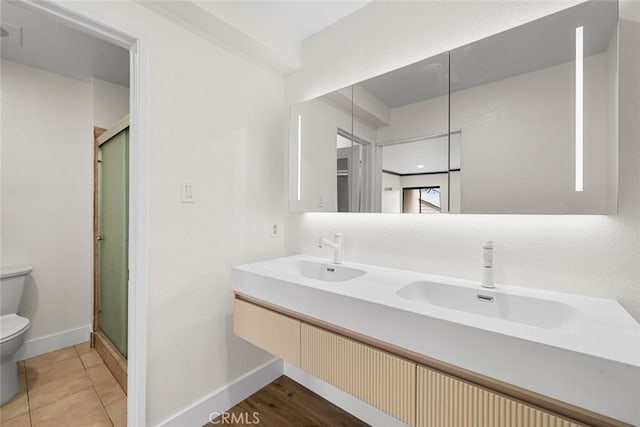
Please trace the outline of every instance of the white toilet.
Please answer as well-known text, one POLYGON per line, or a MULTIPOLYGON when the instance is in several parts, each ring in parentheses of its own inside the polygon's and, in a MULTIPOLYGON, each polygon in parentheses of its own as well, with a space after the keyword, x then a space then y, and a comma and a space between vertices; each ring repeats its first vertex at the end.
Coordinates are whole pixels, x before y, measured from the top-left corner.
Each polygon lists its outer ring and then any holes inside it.
POLYGON ((2 380, 0 386, 0 405, 11 399, 19 389, 19 382, 15 355, 24 343, 30 324, 30 320, 17 314, 20 304, 27 276, 32 272, 32 267, 26 267, 1 268, 0 273, 0 376, 2 380))

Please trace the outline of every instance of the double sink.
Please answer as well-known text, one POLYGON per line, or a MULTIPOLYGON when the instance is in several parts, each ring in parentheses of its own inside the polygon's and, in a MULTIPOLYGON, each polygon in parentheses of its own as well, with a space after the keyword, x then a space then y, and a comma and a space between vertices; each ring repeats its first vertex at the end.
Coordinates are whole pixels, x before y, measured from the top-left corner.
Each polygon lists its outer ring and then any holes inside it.
MULTIPOLYGON (((537 327, 552 329, 569 322, 576 311, 569 305, 546 299, 526 296, 513 295, 493 290, 460 286, 432 281, 415 281, 402 286, 394 294, 409 301, 427 304, 477 315, 490 317, 537 327)), ((352 280, 366 275, 367 271, 362 269, 324 262, 301 259, 286 259, 272 264, 271 268, 287 273, 296 274, 308 279, 348 286, 352 280)))

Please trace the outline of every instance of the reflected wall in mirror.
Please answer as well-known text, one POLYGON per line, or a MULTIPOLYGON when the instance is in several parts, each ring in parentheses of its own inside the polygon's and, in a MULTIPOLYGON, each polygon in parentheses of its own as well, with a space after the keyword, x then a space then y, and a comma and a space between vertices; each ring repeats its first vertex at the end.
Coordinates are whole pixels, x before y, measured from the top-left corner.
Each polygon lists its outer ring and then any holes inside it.
POLYGON ((290 111, 289 139, 290 143, 289 156, 289 189, 290 209, 295 212, 318 211, 330 212, 349 211, 349 197, 352 184, 349 174, 353 175, 352 156, 348 155, 351 149, 352 121, 352 88, 348 87, 312 100, 293 106, 290 111), (340 187, 340 197, 337 195, 340 187))
POLYGON ((373 78, 291 108, 290 185, 291 211, 411 213, 602 214, 616 212, 617 196, 617 1, 590 1, 533 22, 373 78))
POLYGON ((617 69, 617 3, 612 1, 591 1, 451 51, 451 129, 460 129, 463 136, 460 155, 460 212, 465 213, 521 213, 544 214, 588 213, 598 214, 615 213, 617 194, 617 121, 616 117, 617 69))

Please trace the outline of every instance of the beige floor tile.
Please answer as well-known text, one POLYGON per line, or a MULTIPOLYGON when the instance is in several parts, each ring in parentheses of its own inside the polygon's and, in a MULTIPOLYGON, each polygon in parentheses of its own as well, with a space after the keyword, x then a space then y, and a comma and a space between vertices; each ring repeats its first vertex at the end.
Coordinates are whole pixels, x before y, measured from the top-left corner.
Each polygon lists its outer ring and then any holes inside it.
POLYGON ((25 392, 19 393, 10 400, 1 406, 0 407, 0 419, 4 427, 4 421, 18 416, 23 414, 28 413, 29 410, 27 394, 25 392))
POLYGON ((95 386, 99 396, 105 405, 110 404, 118 400, 126 397, 122 389, 112 374, 104 364, 100 364, 87 369, 87 372, 92 381, 95 386))
POLYGON ((87 373, 83 370, 72 374, 66 377, 40 384, 34 387, 30 387, 28 391, 30 409, 33 410, 44 406, 89 388, 93 389, 93 385, 87 373))
POLYGON ((106 409, 114 427, 126 427, 127 423, 127 403, 126 396, 106 406, 106 409))
POLYGON ((81 344, 75 345, 75 348, 78 354, 80 355, 88 352, 91 350, 89 341, 86 342, 81 344))
POLYGON ((103 363, 103 361, 99 354, 95 349, 92 349, 88 352, 84 353, 80 355, 80 358, 85 368, 89 368, 103 363))
POLYGON ((71 377, 79 372, 84 372, 85 370, 77 354, 75 357, 65 359, 49 365, 38 368, 31 368, 27 362, 26 374, 27 382, 27 386, 29 390, 39 386, 45 383, 71 377))
POLYGON ((48 353, 29 359, 25 360, 27 368, 38 368, 50 365, 57 362, 74 357, 78 357, 74 347, 72 346, 56 351, 48 353))
POLYGON ((37 427, 41 426, 45 427, 58 426, 72 427, 101 426, 112 426, 110 419, 97 394, 93 388, 90 388, 67 397, 31 412, 31 417, 32 427, 37 427))
POLYGON ((2 426, 3 427, 31 427, 30 417, 28 413, 15 417, 5 421, 3 420, 1 424, 2 426))

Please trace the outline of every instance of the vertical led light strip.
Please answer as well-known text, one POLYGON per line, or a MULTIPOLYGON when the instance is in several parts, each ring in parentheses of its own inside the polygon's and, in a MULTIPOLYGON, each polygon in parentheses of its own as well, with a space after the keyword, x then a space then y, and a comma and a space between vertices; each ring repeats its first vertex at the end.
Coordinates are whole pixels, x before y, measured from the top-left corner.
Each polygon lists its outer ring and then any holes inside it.
POLYGON ((301 115, 298 115, 298 122, 297 145, 297 200, 300 201, 301 199, 301 119, 302 121, 301 115))
POLYGON ((575 61, 576 65, 575 72, 576 73, 575 80, 576 84, 575 91, 575 155, 575 192, 583 192, 583 170, 584 166, 583 161, 583 110, 583 27, 581 26, 576 28, 576 57, 575 61))

